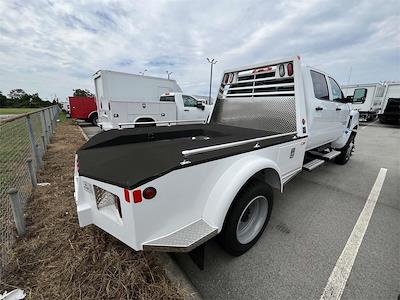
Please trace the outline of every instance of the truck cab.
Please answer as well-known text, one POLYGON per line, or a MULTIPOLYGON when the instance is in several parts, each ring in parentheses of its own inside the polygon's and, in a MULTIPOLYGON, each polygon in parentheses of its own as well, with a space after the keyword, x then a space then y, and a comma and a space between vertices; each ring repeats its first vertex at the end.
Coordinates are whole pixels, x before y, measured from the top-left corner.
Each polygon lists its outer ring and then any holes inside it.
POLYGON ((174 103, 176 106, 176 120, 206 120, 210 114, 212 107, 212 105, 205 104, 204 101, 193 96, 187 94, 179 93, 163 93, 160 98, 160 102, 165 103, 163 102, 174 103))

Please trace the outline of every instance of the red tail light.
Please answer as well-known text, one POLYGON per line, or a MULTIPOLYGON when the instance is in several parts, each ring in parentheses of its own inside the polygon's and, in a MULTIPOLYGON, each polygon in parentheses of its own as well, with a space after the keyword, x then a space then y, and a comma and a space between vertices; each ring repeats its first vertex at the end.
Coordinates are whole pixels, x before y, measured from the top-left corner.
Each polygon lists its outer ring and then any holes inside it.
POLYGON ((142 195, 141 190, 134 190, 133 193, 133 197, 134 203, 137 203, 142 202, 142 195))
POLYGON ((293 65, 292 63, 288 63, 287 66, 287 70, 288 76, 292 76, 293 74, 293 65))
POLYGON ((128 203, 130 203, 130 199, 129 190, 128 189, 124 189, 125 202, 126 201, 128 203))
POLYGON ((153 187, 147 187, 147 188, 143 190, 143 197, 146 199, 151 199, 155 197, 157 193, 156 189, 153 187))

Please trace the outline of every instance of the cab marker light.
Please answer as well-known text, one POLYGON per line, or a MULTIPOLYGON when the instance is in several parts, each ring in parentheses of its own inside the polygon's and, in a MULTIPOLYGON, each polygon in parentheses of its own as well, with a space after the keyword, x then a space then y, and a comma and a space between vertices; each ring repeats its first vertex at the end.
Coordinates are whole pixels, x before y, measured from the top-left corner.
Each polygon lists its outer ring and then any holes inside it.
POLYGON ((287 72, 288 76, 292 76, 293 74, 293 65, 292 63, 288 63, 287 66, 287 72))

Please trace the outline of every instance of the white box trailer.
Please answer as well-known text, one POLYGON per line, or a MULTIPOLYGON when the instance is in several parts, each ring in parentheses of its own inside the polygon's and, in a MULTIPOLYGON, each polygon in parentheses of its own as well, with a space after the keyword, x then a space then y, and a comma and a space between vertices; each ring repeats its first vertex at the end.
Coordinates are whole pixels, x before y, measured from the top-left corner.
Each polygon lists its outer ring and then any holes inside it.
POLYGON ((389 122, 394 123, 400 123, 400 82, 387 82, 385 85, 385 91, 381 108, 378 114, 379 120, 383 123, 389 122))
POLYGON ((341 87, 345 97, 352 97, 353 101, 353 105, 354 109, 358 110, 360 114, 360 120, 367 121, 372 120, 376 118, 381 108, 383 101, 384 97, 385 88, 382 84, 378 83, 371 83, 367 84, 344 85, 341 87))
MULTIPOLYGON (((100 70, 94 74, 94 80, 98 113, 99 118, 98 123, 102 129, 107 130, 118 127, 118 123, 124 123, 132 121, 127 119, 129 115, 124 113, 132 112, 138 104, 141 108, 142 105, 154 102, 158 103, 161 95, 168 92, 183 92, 175 80, 166 79, 162 78, 124 73, 106 70, 100 70), (118 107, 121 103, 124 107, 124 112, 114 112, 113 109, 118 107)), ((173 108, 167 105, 163 106, 168 109, 165 113, 165 117, 173 113, 173 108)))

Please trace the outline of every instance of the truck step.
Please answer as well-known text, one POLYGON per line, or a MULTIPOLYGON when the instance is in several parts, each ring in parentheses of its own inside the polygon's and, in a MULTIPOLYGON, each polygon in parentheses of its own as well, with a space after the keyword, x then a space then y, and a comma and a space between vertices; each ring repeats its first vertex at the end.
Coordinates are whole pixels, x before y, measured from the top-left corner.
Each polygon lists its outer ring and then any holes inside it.
POLYGON ((319 159, 315 159, 303 165, 303 169, 308 171, 312 171, 314 169, 325 163, 325 160, 319 159))
POLYGON ((315 151, 310 151, 309 153, 322 159, 328 161, 333 159, 341 154, 341 152, 336 150, 331 150, 330 152, 324 153, 319 152, 315 151))
POLYGON ((173 233, 158 239, 150 241, 143 245, 143 250, 152 250, 168 252, 188 252, 207 241, 217 234, 217 228, 212 227, 205 222, 205 221, 201 219, 173 233))

